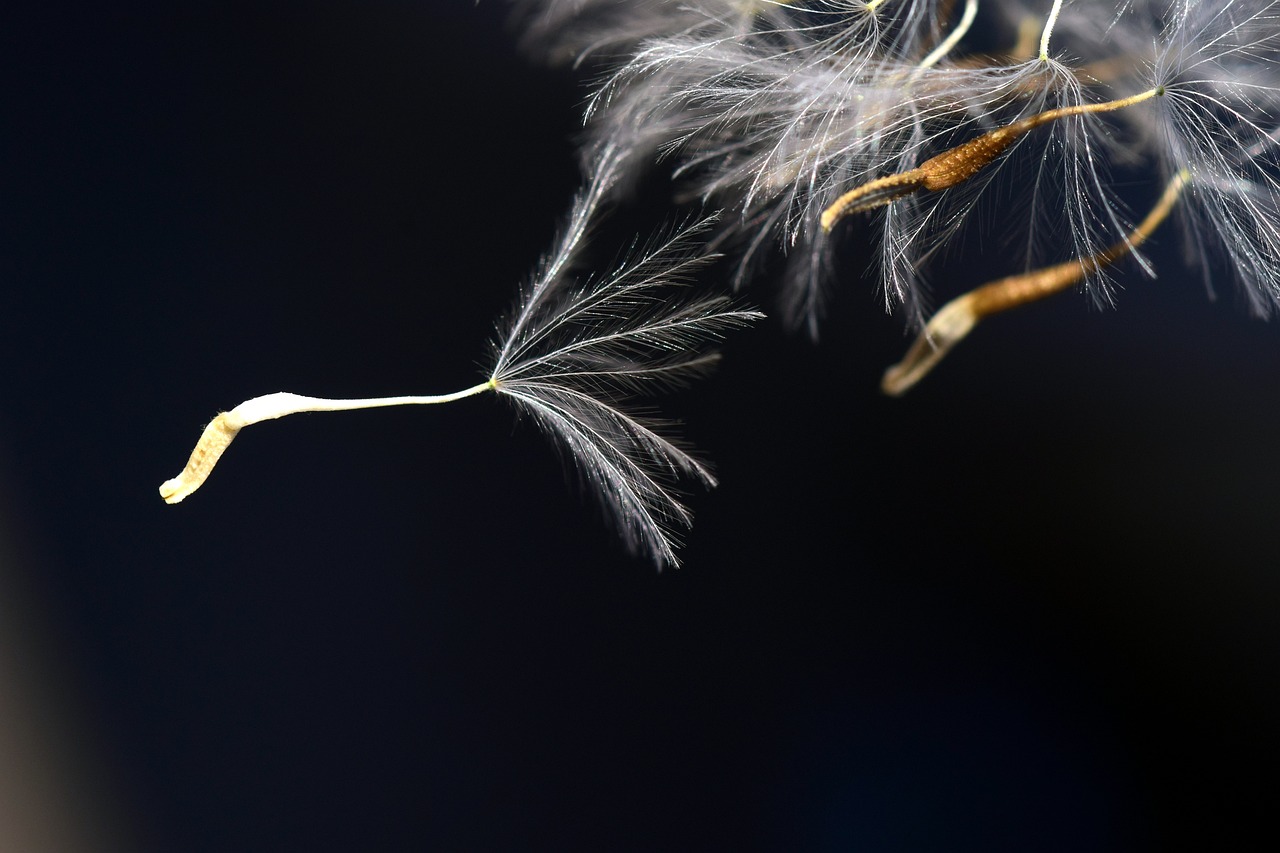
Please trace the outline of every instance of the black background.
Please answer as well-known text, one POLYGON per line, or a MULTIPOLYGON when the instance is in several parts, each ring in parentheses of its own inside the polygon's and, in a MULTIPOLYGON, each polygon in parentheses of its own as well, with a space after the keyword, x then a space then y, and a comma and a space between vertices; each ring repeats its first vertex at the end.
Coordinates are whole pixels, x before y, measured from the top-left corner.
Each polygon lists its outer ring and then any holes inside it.
MULTIPOLYGON (((4 575, 42 627, 29 651, 75 724, 57 739, 90 770, 93 796, 52 805, 62 819, 97 808, 121 849, 156 851, 307 850, 1145 850, 1191 842, 1262 850, 1276 799, 1280 584, 1277 533, 1279 327, 1249 319, 1228 292, 1212 302, 1163 234, 1156 282, 1128 269, 1114 313, 1069 296, 991 322, 907 398, 881 397, 877 378, 906 348, 904 333, 852 259, 817 345, 770 321, 730 341, 714 379, 662 403, 717 466, 722 487, 690 498, 698 516, 678 569, 660 573, 624 553, 544 439, 500 400, 483 397, 443 407, 295 417, 249 429, 199 495, 171 508, 156 496, 214 412, 276 389, 332 397, 453 391, 481 381, 494 325, 551 239, 578 182, 572 143, 585 90, 571 72, 546 70, 518 55, 502 3, 418 2, 27 4, 0 13, 0 68, 0 486, 12 547, 4 575)), ((650 228, 649 210, 616 219, 620 235, 650 228)), ((1008 273, 994 244, 984 276, 1008 273)))

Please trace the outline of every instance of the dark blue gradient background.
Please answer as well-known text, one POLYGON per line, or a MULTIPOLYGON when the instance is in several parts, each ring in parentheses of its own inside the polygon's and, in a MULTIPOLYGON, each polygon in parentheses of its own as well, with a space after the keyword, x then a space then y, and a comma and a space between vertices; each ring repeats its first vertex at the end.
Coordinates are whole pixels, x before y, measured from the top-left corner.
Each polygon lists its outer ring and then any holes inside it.
MULTIPOLYGON (((788 334, 775 320, 731 340, 716 378, 662 404, 717 466, 722 488, 690 498, 698 516, 679 570, 661 573, 624 555, 544 439, 499 399, 477 398, 445 407, 290 418, 250 429, 197 496, 170 508, 155 488, 179 469, 206 419, 248 397, 279 390, 327 396, 451 392, 482 378, 494 324, 550 241, 577 183, 572 141, 584 90, 571 73, 542 70, 517 54, 501 2, 11 4, 0 15, 0 455, 5 510, 23 556, 5 555, 56 648, 57 676, 131 851, 656 850, 1039 851, 1272 848, 1280 710, 1279 327, 1249 319, 1229 293, 1212 302, 1162 233, 1154 282, 1129 269, 1116 311, 1101 314, 1071 295, 991 322, 906 399, 882 398, 877 378, 907 342, 852 256, 819 344, 788 334)), ((601 263, 653 219, 645 206, 618 214, 601 263)), ((979 276, 1010 272, 993 239, 979 276)))

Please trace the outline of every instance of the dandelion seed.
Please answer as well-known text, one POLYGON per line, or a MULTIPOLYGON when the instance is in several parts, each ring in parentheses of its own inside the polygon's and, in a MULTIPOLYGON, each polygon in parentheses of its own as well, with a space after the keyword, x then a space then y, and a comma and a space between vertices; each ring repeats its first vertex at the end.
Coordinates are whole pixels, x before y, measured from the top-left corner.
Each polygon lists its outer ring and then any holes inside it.
POLYGON ((1093 256, 1006 278, 982 286, 950 302, 939 310, 922 331, 902 361, 886 370, 881 389, 890 396, 900 396, 922 380, 982 319, 1063 291, 1088 275, 1121 259, 1147 240, 1172 211, 1190 175, 1183 171, 1171 181, 1157 203, 1139 226, 1124 240, 1093 256))
POLYGON ((821 224, 828 232, 842 218, 852 213, 867 211, 890 203, 902 197, 921 190, 936 192, 954 187, 968 180, 991 163, 1024 135, 1034 129, 1066 117, 1119 110, 1163 94, 1163 88, 1157 87, 1134 96, 1097 104, 1084 104, 1045 111, 989 132, 933 157, 911 170, 871 181, 846 193, 822 213, 821 224))
POLYGON ((518 307, 497 346, 493 370, 485 382, 449 395, 333 400, 281 393, 254 398, 215 418, 206 428, 183 473, 160 486, 162 498, 177 504, 201 486, 239 430, 252 424, 297 413, 450 402, 491 391, 510 399, 562 444, 593 488, 631 551, 649 556, 659 565, 676 565, 677 529, 689 526, 691 515, 679 500, 678 483, 687 478, 709 487, 716 483, 708 467, 663 432, 661 426, 631 414, 624 401, 635 393, 678 385, 706 370, 718 357, 706 345, 764 315, 736 307, 723 296, 688 296, 689 277, 710 259, 696 251, 706 222, 673 231, 607 275, 576 282, 568 271, 588 231, 591 219, 616 174, 616 158, 607 158, 575 205, 564 234, 529 286, 523 289, 518 307))

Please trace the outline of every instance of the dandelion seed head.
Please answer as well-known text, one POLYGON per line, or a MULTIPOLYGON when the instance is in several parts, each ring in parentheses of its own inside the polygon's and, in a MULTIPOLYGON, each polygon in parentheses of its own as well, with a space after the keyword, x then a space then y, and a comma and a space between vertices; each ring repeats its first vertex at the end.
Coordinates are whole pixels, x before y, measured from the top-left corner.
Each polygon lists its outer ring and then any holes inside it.
MULTIPOLYGON (((1275 0, 1119 0, 965 0, 801 0, 773 3, 686 1, 665 23, 627 41, 591 102, 591 157, 608 147, 620 152, 620 191, 658 162, 675 177, 678 198, 726 210, 711 245, 734 256, 737 285, 759 278, 772 254, 785 255, 783 314, 794 324, 816 330, 831 278, 862 284, 837 261, 844 228, 867 228, 879 238, 874 274, 887 308, 919 328, 930 310, 929 283, 947 280, 947 266, 970 254, 974 235, 996 245, 1010 273, 1098 254, 1127 239, 1134 226, 1130 186, 1148 185, 1152 194, 1185 168, 1192 176, 1177 209, 1188 257, 1208 278, 1229 267, 1254 312, 1268 314, 1280 304, 1280 185, 1275 152, 1280 130, 1280 4, 1275 0), (851 189, 904 172, 985 134, 1049 112, 1057 117, 1016 138, 994 159, 943 192, 889 192, 876 210, 853 207, 856 225, 834 226, 824 214, 851 189)), ((1100 307, 1114 303, 1115 267, 1090 265, 1079 286, 1100 307)), ((1154 276, 1154 265, 1132 245, 1129 265, 1154 276)))

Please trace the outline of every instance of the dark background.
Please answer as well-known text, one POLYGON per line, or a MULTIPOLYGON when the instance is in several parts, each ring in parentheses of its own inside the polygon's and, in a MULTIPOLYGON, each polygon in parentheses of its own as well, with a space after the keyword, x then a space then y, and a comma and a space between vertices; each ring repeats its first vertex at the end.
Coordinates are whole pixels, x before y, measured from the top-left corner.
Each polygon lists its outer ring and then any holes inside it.
MULTIPOLYGON (((0 768, 20 797, 44 792, 49 823, 77 826, 83 849, 160 851, 479 850, 1155 850, 1188 843, 1273 850, 1280 659, 1277 507, 1280 328, 1249 319, 1229 293, 1212 302, 1163 234, 1157 282, 1129 269, 1114 313, 1069 296, 990 323, 906 399, 883 398, 876 383, 907 341, 852 258, 818 345, 769 322, 730 341, 717 377, 662 404, 717 466, 722 487, 690 498, 698 516, 679 569, 662 572, 625 554, 543 438, 500 400, 483 397, 443 407, 290 418, 249 429, 199 495, 170 508, 155 487, 180 469, 205 420, 248 397, 279 390, 333 397, 453 391, 481 381, 494 324, 552 237, 578 181, 573 149, 583 83, 520 57, 502 3, 413 2, 10 4, 0 16, 0 550, 5 652, 31 699, 0 726, 26 715, 58 781, 28 785, 27 764, 0 768)), ((615 219, 620 235, 651 228, 647 210, 615 219)), ((988 276, 1009 272, 993 249, 988 276)))

